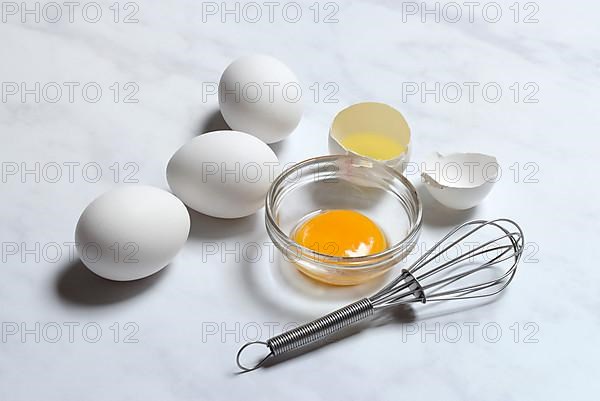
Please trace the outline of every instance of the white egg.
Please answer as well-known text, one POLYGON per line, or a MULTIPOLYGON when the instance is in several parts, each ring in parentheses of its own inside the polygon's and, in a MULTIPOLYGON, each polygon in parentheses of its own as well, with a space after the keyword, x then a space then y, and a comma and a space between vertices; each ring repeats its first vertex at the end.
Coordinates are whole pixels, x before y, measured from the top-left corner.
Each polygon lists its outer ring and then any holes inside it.
POLYGON ((303 114, 302 95, 302 89, 296 76, 286 65, 273 57, 262 55, 250 55, 235 60, 228 66, 222 75, 219 85, 219 99, 221 112, 226 122, 232 129, 252 134, 266 143, 274 143, 286 138, 297 127, 303 114))
POLYGON ((180 200, 170 193, 152 186, 132 185, 110 190, 97 198, 86 207, 78 222, 75 235, 78 251, 82 261, 91 271, 104 278, 119 281, 126 281, 140 279, 154 274, 170 263, 187 240, 190 228, 190 219, 187 209, 180 200))
POLYGON ((499 166, 495 157, 477 153, 455 153, 446 156, 436 153, 425 160, 421 167, 423 182, 434 199, 450 209, 465 210, 477 206, 488 195, 498 178, 499 166))
POLYGON ((167 165, 167 178, 170 188, 186 205, 201 213, 220 218, 238 218, 253 214, 264 205, 267 192, 279 169, 279 163, 277 157, 270 147, 252 135, 235 131, 215 131, 198 136, 180 148, 173 156, 167 165))

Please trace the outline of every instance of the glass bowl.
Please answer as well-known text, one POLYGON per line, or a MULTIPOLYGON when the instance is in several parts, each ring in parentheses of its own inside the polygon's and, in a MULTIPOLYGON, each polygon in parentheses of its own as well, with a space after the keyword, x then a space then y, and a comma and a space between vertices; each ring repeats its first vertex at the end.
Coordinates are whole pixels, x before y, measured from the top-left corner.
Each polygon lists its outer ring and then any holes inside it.
POLYGON ((265 215, 267 231, 271 239, 286 259, 294 263, 301 272, 317 280, 336 285, 353 285, 365 282, 383 274, 400 262, 411 252, 419 237, 422 223, 422 206, 415 187, 400 173, 381 163, 355 155, 334 155, 313 158, 299 163, 287 169, 276 178, 267 194, 265 215), (366 256, 352 257, 331 256, 314 251, 293 241, 293 234, 298 225, 308 217, 320 212, 334 209, 346 209, 358 211, 371 219, 383 232, 386 237, 388 248, 382 252, 366 256))

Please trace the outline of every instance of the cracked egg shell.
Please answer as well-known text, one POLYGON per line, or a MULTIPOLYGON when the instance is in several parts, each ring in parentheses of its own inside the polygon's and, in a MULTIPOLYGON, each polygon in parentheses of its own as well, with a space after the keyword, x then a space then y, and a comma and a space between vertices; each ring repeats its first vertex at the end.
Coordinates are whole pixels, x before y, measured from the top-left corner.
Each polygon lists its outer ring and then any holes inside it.
POLYGON ((410 160, 411 148, 411 130, 402 113, 388 104, 376 102, 365 102, 352 105, 340 111, 335 117, 330 128, 328 145, 330 154, 347 154, 365 157, 380 162, 401 172, 405 170, 407 164, 410 160), (384 159, 374 158, 345 144, 347 138, 357 133, 375 133, 377 137, 383 136, 395 143, 403 149, 393 156, 384 159))
POLYGON ((427 158, 421 165, 421 174, 423 182, 433 198, 443 205, 451 209, 462 210, 470 209, 480 204, 489 193, 498 178, 499 166, 495 157, 478 153, 454 153, 447 155, 436 153, 427 158))

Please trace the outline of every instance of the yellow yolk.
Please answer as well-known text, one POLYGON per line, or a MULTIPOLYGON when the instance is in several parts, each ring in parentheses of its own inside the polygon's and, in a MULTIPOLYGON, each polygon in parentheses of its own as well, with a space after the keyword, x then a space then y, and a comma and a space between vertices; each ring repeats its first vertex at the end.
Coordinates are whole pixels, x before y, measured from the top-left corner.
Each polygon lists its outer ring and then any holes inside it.
POLYGON ((398 141, 386 135, 375 132, 359 132, 346 135, 341 141, 341 143, 346 149, 363 156, 373 159, 382 161, 394 159, 406 152, 406 147, 398 141))
POLYGON ((361 213, 350 210, 331 210, 317 214, 301 224, 294 233, 294 240, 301 245, 314 251, 325 255, 341 257, 355 257, 371 255, 385 250, 387 246, 385 236, 373 221, 361 213))

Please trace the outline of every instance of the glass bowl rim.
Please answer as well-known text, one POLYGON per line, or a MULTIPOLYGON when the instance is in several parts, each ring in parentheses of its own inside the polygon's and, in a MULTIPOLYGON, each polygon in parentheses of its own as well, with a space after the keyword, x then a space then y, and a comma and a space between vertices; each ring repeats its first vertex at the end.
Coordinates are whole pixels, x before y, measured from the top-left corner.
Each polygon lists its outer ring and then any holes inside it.
POLYGON ((395 256, 407 246, 411 246, 413 240, 421 230, 423 212, 421 199, 415 187, 403 174, 381 162, 357 155, 326 155, 314 157, 298 162, 282 171, 271 184, 266 197, 265 206, 265 217, 267 224, 267 231, 278 246, 279 239, 283 240, 286 249, 293 247, 300 250, 300 255, 309 255, 311 261, 325 264, 329 267, 344 270, 350 268, 354 270, 370 266, 359 266, 337 265, 337 263, 364 263, 395 256), (341 159, 358 160, 376 165, 382 168, 389 175, 400 180, 402 184, 409 192, 415 202, 417 211, 415 223, 411 225, 410 231, 405 235, 403 239, 385 250, 377 253, 359 257, 349 256, 333 256, 317 252, 298 243, 281 229, 274 219, 272 203, 275 191, 285 179, 295 172, 305 167, 322 162, 333 162, 341 159), (274 239, 270 230, 274 230, 277 235, 274 239))

